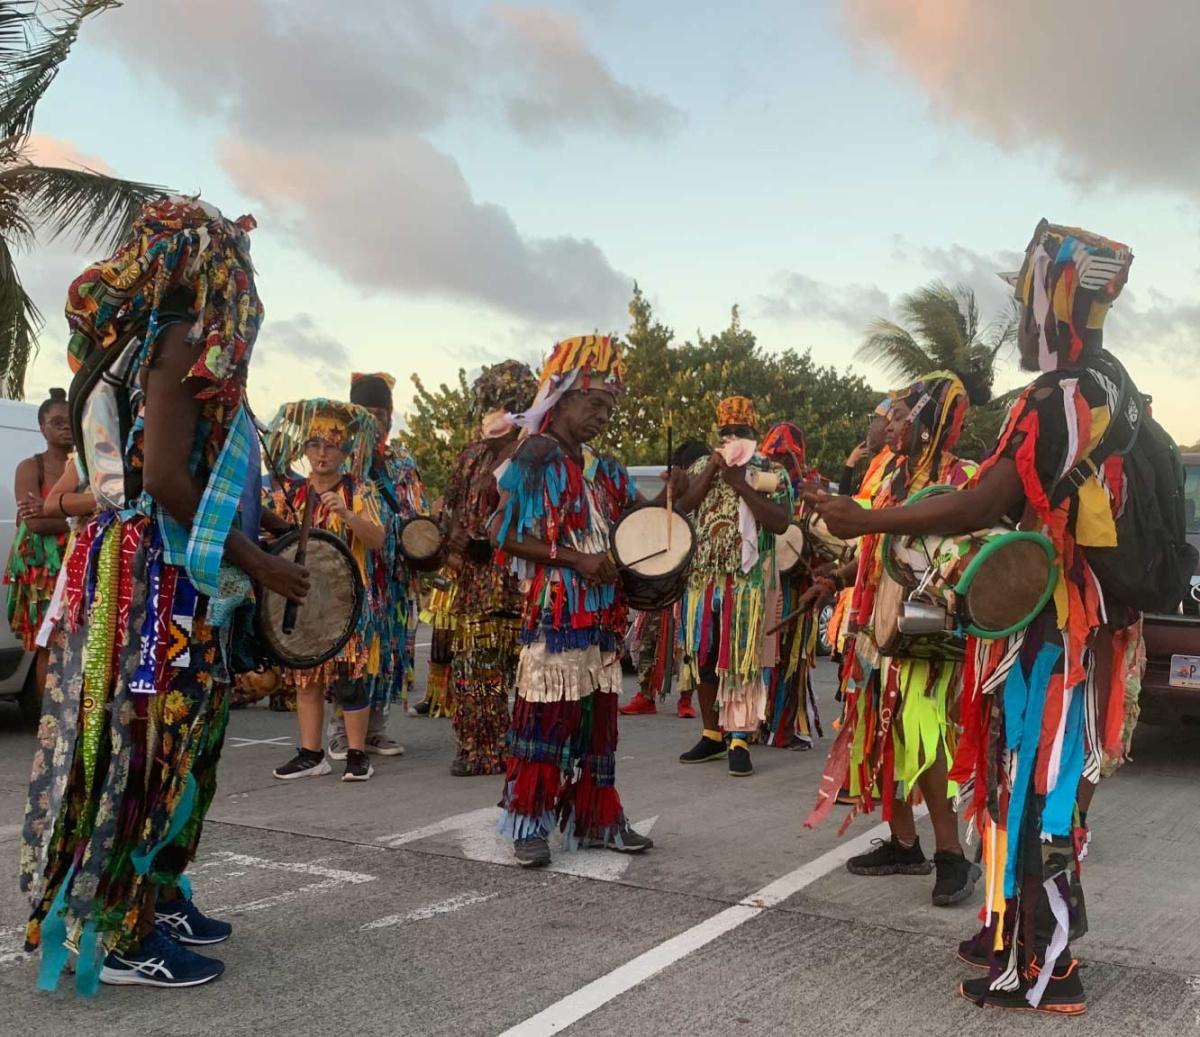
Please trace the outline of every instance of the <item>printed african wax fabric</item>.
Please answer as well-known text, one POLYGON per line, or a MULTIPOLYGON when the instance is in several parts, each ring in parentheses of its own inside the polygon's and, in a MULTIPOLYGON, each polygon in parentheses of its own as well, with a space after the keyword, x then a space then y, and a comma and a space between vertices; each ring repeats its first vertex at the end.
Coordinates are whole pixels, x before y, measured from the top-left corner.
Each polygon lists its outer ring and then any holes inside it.
MULTIPOLYGON (((574 569, 513 559, 513 569, 527 584, 520 635, 522 646, 516 677, 517 697, 507 737, 508 756, 500 831, 513 839, 547 836, 557 825, 570 849, 580 837, 611 843, 625 821, 615 782, 618 702, 621 689, 620 657, 628 623, 626 608, 618 584, 587 584, 574 569)), ((571 456, 550 436, 536 435, 525 440, 512 458, 497 469, 501 520, 500 539, 534 537, 550 545, 593 554, 610 550, 612 525, 636 497, 631 477, 620 463, 584 447, 581 460, 571 456)))
MULTIPOLYGON (((39 986, 54 990, 69 953, 76 952, 76 987, 94 994, 104 951, 131 948, 152 927, 156 887, 177 882, 193 855, 215 786, 215 770, 224 736, 229 679, 221 640, 229 634, 209 624, 209 604, 183 566, 167 562, 169 515, 145 492, 121 511, 103 510, 80 527, 67 556, 64 620, 51 639, 51 659, 23 833, 21 884, 33 907, 26 945, 43 950, 39 986)), ((232 224, 197 199, 169 199, 145 205, 128 242, 110 259, 90 266, 72 285, 68 293, 69 353, 73 369, 123 338, 125 330, 145 328, 132 339, 133 370, 144 371, 157 356, 163 328, 182 318, 189 322, 188 339, 198 349, 187 379, 201 407, 192 445, 192 471, 209 496, 240 502, 247 472, 226 471, 216 487, 211 479, 242 411, 246 370, 262 316, 248 255, 249 217, 232 224)), ((134 422, 124 442, 113 427, 99 433, 117 447, 125 473, 143 469, 144 397, 136 391, 129 401, 134 422)), ((220 579, 248 590, 245 574, 223 564, 220 579)))
MULTIPOLYGON (((755 732, 766 717, 767 678, 764 674, 779 662, 779 635, 765 636, 766 617, 777 614, 782 591, 775 570, 775 535, 747 519, 740 495, 718 475, 692 517, 696 533, 696 552, 681 608, 681 636, 684 649, 684 665, 692 681, 698 685, 703 671, 712 667, 718 679, 717 699, 722 727, 729 732, 755 732)), ((747 470, 772 474, 778 483, 768 498, 793 513, 791 486, 786 470, 757 453, 748 461, 747 470)), ((710 462, 702 457, 688 472, 698 478, 710 462)))
MULTIPOLYGON (((67 544, 68 534, 35 533, 22 521, 18 526, 2 581, 7 587, 7 617, 12 630, 26 652, 35 651, 41 626, 54 591, 67 544)), ((40 489, 43 501, 51 488, 43 485, 40 489)))
POLYGON ((508 693, 514 682, 520 646, 519 636, 524 601, 517 578, 503 558, 497 559, 491 547, 489 524, 500 500, 493 473, 497 454, 490 441, 482 440, 468 445, 460 454, 449 479, 445 496, 446 509, 470 541, 456 571, 442 570, 455 584, 450 607, 454 627, 451 664, 454 687, 454 709, 452 720, 459 758, 471 774, 498 774, 504 772, 504 744, 509 722, 508 693))

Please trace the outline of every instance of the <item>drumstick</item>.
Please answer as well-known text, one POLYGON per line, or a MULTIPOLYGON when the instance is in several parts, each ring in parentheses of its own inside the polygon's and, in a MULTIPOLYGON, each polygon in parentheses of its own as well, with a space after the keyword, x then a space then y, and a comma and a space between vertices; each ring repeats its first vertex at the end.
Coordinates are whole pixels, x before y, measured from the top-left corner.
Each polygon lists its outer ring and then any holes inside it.
POLYGON ((669 547, 657 551, 627 563, 621 563, 621 568, 630 569, 639 564, 655 557, 668 553, 669 547))
POLYGON ((784 616, 772 627, 766 630, 764 636, 769 636, 775 633, 793 619, 801 615, 806 612, 811 608, 811 604, 802 608, 796 609, 784 616))
POLYGON ((667 524, 666 539, 667 551, 672 547, 673 521, 673 490, 671 481, 673 462, 673 424, 671 414, 668 410, 667 419, 666 439, 667 449, 667 463, 666 520, 667 524))
MULTIPOLYGON (((313 507, 312 497, 315 490, 310 481, 306 486, 306 498, 297 543, 297 547, 294 559, 295 564, 303 566, 306 559, 306 550, 312 523, 313 507)), ((286 635, 292 634, 296 625, 298 613, 298 604, 290 599, 285 606, 282 622, 282 632, 286 635)))

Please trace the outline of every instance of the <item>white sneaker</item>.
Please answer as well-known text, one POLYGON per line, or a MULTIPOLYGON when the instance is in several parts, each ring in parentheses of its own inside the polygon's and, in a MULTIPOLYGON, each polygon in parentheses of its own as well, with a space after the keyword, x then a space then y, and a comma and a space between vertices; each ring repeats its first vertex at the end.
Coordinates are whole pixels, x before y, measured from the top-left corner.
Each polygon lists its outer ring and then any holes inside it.
POLYGON ((331 735, 327 752, 328 757, 336 761, 346 761, 348 750, 348 742, 344 732, 331 735))

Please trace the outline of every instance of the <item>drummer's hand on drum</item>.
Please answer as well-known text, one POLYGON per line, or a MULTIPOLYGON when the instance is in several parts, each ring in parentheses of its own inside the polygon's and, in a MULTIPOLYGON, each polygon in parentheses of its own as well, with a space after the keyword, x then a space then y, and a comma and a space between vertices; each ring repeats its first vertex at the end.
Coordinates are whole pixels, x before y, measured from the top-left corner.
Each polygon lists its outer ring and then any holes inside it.
POLYGON ((608 584, 615 583, 619 577, 616 566, 611 557, 607 553, 581 554, 573 567, 587 582, 597 584, 608 584))
POLYGON ((872 531, 869 522, 871 512, 857 503, 851 496, 831 496, 823 492, 811 495, 806 495, 806 499, 815 509, 833 535, 845 540, 855 539, 872 531))
POLYGON ((260 570, 256 577, 262 585, 297 604, 302 604, 309 591, 310 585, 310 577, 307 569, 289 560, 261 551, 260 570))

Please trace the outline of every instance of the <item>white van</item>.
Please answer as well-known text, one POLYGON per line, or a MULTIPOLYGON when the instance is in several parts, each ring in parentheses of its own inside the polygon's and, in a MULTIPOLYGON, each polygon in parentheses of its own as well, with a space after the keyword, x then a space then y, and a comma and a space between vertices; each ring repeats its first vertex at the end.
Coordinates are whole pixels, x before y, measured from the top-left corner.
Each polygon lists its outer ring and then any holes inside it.
MULTIPOLYGON (((16 401, 0 399, 0 566, 6 566, 16 531, 16 503, 13 491, 16 466, 24 459, 45 450, 45 442, 37 423, 37 405, 16 401)), ((40 717, 41 705, 35 684, 34 655, 24 650, 8 625, 6 591, 4 587, 5 611, 0 617, 0 700, 15 700, 26 720, 33 725, 40 717)))

